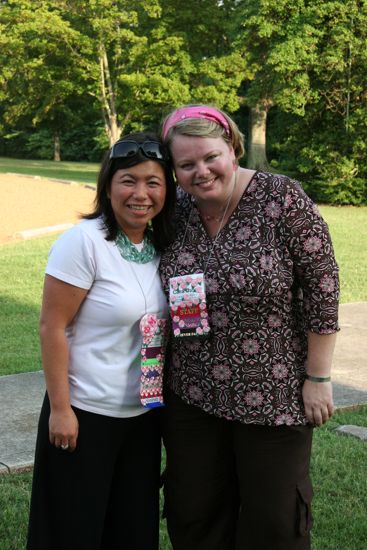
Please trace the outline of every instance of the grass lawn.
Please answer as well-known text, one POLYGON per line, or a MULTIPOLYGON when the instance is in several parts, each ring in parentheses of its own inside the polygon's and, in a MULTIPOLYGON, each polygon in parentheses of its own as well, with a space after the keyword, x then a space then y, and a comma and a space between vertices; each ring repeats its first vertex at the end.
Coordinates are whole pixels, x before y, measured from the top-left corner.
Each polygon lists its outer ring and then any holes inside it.
POLYGON ((97 180, 99 165, 95 163, 61 162, 39 160, 15 159, 0 157, 0 172, 4 173, 9 172, 13 173, 33 175, 52 178, 69 180, 77 182, 95 184, 97 180))
POLYGON ((337 260, 340 268, 341 290, 341 303, 367 301, 367 207, 341 207, 321 206, 320 210, 329 227, 332 237, 337 260))
MULTIPOLYGON (((366 466, 367 450, 366 443, 356 439, 337 435, 334 430, 339 425, 346 424, 367 425, 367 407, 361 407, 358 411, 337 413, 327 425, 315 430, 313 454, 311 471, 315 493, 313 503, 314 523, 312 550, 366 550, 367 532, 367 485, 366 466)), ((0 550, 22 550, 25 544, 32 473, 0 476, 0 550)), ((161 521, 161 529, 160 550, 171 550, 164 521, 161 521)))
POLYGON ((21 242, 13 245, 6 245, 0 246, 0 330, 1 337, 0 352, 0 375, 34 371, 41 369, 38 336, 38 320, 43 284, 43 274, 47 259, 48 250, 55 239, 54 235, 50 237, 21 242))
MULTIPOLYGON (((28 516, 32 478, 32 472, 0 475, 0 550, 22 550, 25 548, 27 532, 28 516)), ((161 520, 160 531, 160 550, 171 550, 171 547, 166 529, 165 520, 161 520)))

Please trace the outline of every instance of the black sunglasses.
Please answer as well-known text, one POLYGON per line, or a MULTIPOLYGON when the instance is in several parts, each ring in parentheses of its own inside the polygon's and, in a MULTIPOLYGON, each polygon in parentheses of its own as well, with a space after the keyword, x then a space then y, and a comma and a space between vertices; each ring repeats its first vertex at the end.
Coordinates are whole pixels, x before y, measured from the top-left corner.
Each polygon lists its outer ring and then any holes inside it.
POLYGON ((124 159, 132 158, 138 154, 139 150, 143 153, 143 155, 149 159, 156 160, 167 160, 168 156, 164 148, 161 143, 154 141, 147 141, 143 143, 138 143, 132 140, 127 140, 125 141, 119 141, 114 144, 111 149, 110 156, 110 160, 121 158, 126 158, 124 159))

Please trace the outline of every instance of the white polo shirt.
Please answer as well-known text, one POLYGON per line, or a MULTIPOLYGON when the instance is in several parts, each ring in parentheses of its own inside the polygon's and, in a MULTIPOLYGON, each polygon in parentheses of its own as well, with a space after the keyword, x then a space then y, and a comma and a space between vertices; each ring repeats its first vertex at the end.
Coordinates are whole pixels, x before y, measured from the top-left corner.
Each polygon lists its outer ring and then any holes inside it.
POLYGON ((131 263, 122 258, 114 241, 105 241, 106 233, 101 218, 93 220, 85 220, 64 233, 52 247, 46 269, 46 273, 60 280, 89 291, 70 327, 66 331, 70 352, 69 377, 71 401, 72 405, 84 410, 112 417, 129 417, 138 415, 148 411, 140 404, 140 354, 142 339, 139 329, 139 321, 146 312, 156 313, 160 317, 168 317, 167 302, 162 290, 158 271, 159 257, 145 264, 131 263))

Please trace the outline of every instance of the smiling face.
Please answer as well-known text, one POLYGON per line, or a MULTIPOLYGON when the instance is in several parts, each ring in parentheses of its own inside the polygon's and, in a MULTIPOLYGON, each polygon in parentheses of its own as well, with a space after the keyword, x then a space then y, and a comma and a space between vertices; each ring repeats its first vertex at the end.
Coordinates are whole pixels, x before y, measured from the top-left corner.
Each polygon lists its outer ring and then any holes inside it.
POLYGON ((221 138, 196 137, 183 135, 175 135, 172 140, 170 148, 177 180, 180 186, 188 193, 196 197, 199 203, 208 201, 223 204, 231 192, 234 173, 236 167, 234 149, 221 138))
POLYGON ((158 162, 149 160, 131 167, 117 170, 114 174, 111 180, 109 196, 115 217, 118 224, 132 242, 138 243, 142 242, 147 223, 159 213, 163 209, 166 193, 166 181, 164 169, 158 162))

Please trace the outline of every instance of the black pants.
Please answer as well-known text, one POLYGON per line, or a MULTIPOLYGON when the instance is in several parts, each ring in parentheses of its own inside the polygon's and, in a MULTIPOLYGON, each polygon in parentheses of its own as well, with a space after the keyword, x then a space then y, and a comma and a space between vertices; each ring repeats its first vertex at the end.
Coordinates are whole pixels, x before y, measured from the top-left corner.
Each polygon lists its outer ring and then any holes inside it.
POLYGON ((312 428, 302 426, 288 426, 274 427, 247 425, 218 418, 186 404, 171 392, 166 397, 167 408, 164 412, 163 425, 163 434, 167 455, 167 467, 165 475, 165 508, 168 530, 174 550, 306 550, 310 549, 311 509, 312 488, 309 476, 309 465, 312 437, 312 428))
POLYGON ((46 395, 40 416, 33 481, 27 550, 157 550, 159 543, 159 490, 161 449, 159 419, 160 411, 154 410, 133 418, 114 418, 90 413, 74 408, 79 421, 79 436, 75 452, 71 453, 56 448, 49 443, 48 437, 49 402, 46 395))

